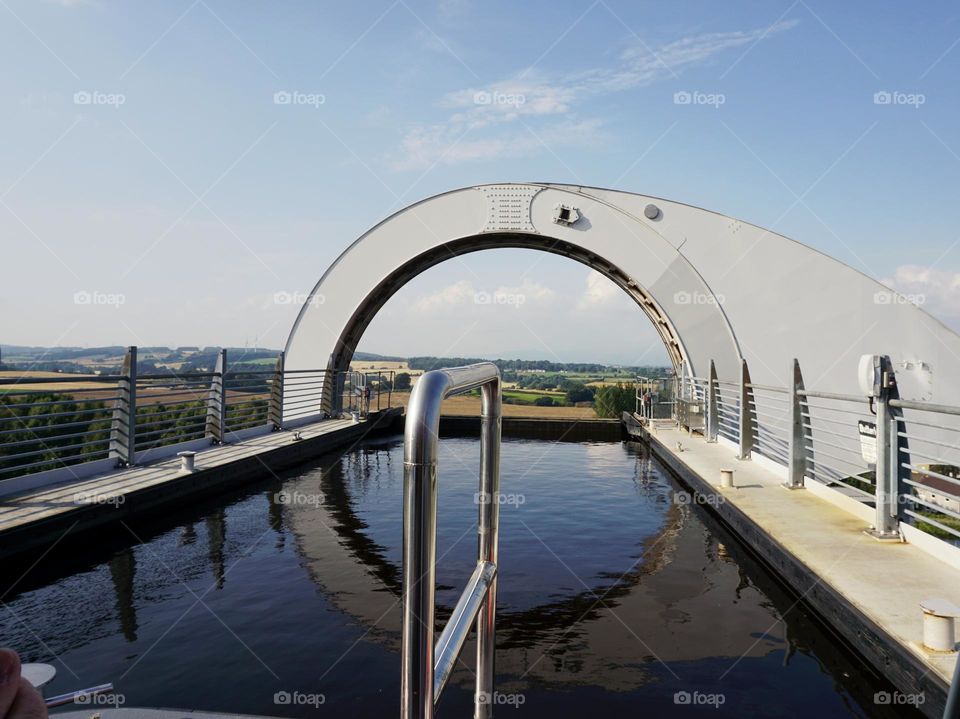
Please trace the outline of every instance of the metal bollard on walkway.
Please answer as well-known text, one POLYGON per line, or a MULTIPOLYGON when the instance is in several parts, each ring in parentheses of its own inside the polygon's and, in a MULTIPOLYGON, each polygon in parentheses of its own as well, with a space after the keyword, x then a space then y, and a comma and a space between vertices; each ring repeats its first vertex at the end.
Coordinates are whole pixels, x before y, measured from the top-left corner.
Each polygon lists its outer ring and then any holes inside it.
POLYGON ((921 608, 923 612, 923 646, 930 650, 940 652, 956 652, 956 624, 955 619, 960 616, 960 607, 947 600, 941 599, 929 599, 921 602, 921 608))
POLYGON ((735 488, 734 479, 734 470, 730 469, 720 469, 720 488, 735 488))
POLYGON ((192 451, 183 451, 176 454, 181 460, 181 472, 187 473, 191 473, 195 471, 195 458, 196 452, 192 451))

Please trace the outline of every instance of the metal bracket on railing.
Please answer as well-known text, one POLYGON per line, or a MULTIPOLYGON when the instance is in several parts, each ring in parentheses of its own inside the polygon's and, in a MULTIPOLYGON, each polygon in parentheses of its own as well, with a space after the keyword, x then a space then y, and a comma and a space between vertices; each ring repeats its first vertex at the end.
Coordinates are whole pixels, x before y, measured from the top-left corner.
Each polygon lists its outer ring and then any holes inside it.
POLYGON ((274 431, 282 429, 283 417, 284 377, 284 358, 285 354, 282 350, 278 355, 270 387, 270 393, 268 409, 268 424, 272 425, 274 431))
POLYGON ((210 389, 208 393, 205 433, 214 443, 223 444, 225 436, 226 412, 226 399, 224 378, 227 362, 227 349, 221 349, 218 356, 210 389))
POLYGON ((806 398, 802 394, 805 388, 798 359, 794 358, 793 362, 789 390, 789 413, 788 426, 790 430, 788 477, 784 486, 790 489, 798 489, 803 487, 808 468, 807 457, 810 450, 810 430, 805 427, 804 415, 809 413, 806 402, 806 398))
POLYGON ((123 377, 118 381, 118 396, 113 410, 110 434, 109 457, 117 459, 118 466, 129 466, 135 464, 136 442, 136 397, 137 375, 137 346, 129 346, 125 355, 122 370, 123 377))
POLYGON ((494 671, 496 582, 498 555, 500 442, 501 432, 501 386, 499 369, 492 362, 428 372, 420 377, 411 394, 407 412, 404 446, 401 715, 403 719, 429 719, 459 656, 474 620, 477 627, 477 661, 474 718, 484 719, 492 716, 494 671), (438 435, 441 403, 446 397, 480 388, 482 407, 479 508, 479 549, 477 565, 438 641, 434 645, 438 435))
POLYGON ((749 370, 746 360, 742 358, 741 362, 739 402, 739 445, 738 460, 750 460, 754 444, 754 424, 750 409, 754 406, 749 370))

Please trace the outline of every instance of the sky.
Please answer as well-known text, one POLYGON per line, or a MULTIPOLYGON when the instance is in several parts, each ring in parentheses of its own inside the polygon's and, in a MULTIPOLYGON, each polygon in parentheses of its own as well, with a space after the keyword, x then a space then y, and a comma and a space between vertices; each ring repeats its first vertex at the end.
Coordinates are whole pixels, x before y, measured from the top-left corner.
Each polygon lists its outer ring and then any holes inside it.
MULTIPOLYGON (((960 329, 960 231, 958 227, 960 8, 955 3, 829 2, 822 0, 716 2, 395 0, 351 2, 0 0, 0 133, 0 229, 4 268, 0 290, 0 342, 10 345, 283 345, 303 298, 334 259, 367 228, 414 201, 457 187, 504 181, 545 181, 610 187, 678 200, 741 218, 810 245, 910 295, 954 329, 960 329)), ((361 340, 360 350, 401 355, 505 356, 631 364, 666 362, 666 356, 648 321, 623 293, 579 263, 533 251, 501 250, 474 254, 436 266, 411 281, 387 303, 361 340), (523 306, 478 307, 464 298, 495 291, 522 294, 523 306), (449 346, 465 311, 477 330, 449 346)))

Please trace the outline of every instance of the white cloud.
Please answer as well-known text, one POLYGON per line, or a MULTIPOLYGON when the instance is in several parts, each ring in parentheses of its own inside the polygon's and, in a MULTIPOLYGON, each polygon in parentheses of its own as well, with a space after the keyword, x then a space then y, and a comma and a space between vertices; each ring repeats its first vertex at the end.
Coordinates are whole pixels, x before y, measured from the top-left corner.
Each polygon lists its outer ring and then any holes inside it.
POLYGON ((917 265, 903 265, 896 268, 892 277, 881 280, 881 282, 920 305, 930 313, 943 318, 960 318, 960 273, 917 265))
POLYGON ((560 290, 530 279, 524 279, 517 285, 500 285, 493 287, 479 284, 470 280, 461 280, 414 299, 408 305, 418 314, 446 315, 456 312, 463 313, 465 308, 475 305, 482 307, 486 304, 509 306, 518 305, 533 313, 543 311, 568 313, 573 310, 584 312, 599 310, 606 312, 626 308, 630 311, 636 311, 634 303, 610 280, 594 270, 588 270, 581 290, 572 285, 560 290), (523 298, 513 303, 507 298, 523 298))
POLYGON ((520 115, 542 115, 561 114, 567 112, 576 98, 577 87, 553 84, 535 75, 496 82, 483 87, 472 87, 449 93, 440 100, 440 107, 460 109, 463 113, 451 116, 451 120, 458 122, 471 121, 480 125, 513 119, 520 115))
POLYGON ((446 310, 473 301, 476 292, 472 283, 466 280, 462 280, 428 295, 418 298, 414 303, 415 310, 419 313, 435 313, 442 310, 446 310))
POLYGON ((749 45, 796 26, 797 20, 779 22, 771 28, 719 33, 709 33, 682 38, 652 51, 640 41, 622 53, 614 65, 551 78, 541 73, 528 70, 488 85, 470 87, 446 94, 439 100, 438 106, 453 112, 441 122, 410 127, 402 140, 398 154, 389 162, 395 170, 424 170, 436 164, 452 165, 464 162, 527 155, 546 144, 565 147, 581 142, 586 131, 588 138, 597 139, 588 131, 600 126, 600 120, 569 117, 593 98, 648 85, 709 61, 724 51, 749 45))
POLYGON ((526 299, 526 303, 534 303, 544 305, 554 303, 557 299, 557 293, 551 288, 536 282, 525 280, 518 286, 513 287, 503 286, 498 286, 493 293, 500 295, 523 295, 526 299))
POLYGON ((606 277, 591 269, 586 278, 585 288, 577 304, 577 308, 581 310, 588 310, 610 306, 616 302, 620 297, 622 290, 606 277))
POLYGON ((511 307, 525 307, 534 309, 552 304, 557 298, 556 292, 547 286, 526 279, 518 286, 479 287, 469 280, 462 280, 420 297, 413 301, 412 306, 417 314, 448 314, 456 310, 461 312, 467 307, 485 308, 486 305, 511 307))
POLYGON ((526 278, 520 272, 527 263, 509 263, 517 273, 500 285, 496 279, 505 269, 478 263, 470 275, 448 285, 403 289, 389 301, 373 321, 360 342, 360 350, 390 354, 484 357, 490 356, 540 358, 563 361, 606 361, 630 364, 666 362, 666 351, 655 329, 639 307, 611 281, 559 257, 547 257, 536 267, 541 281, 526 278), (585 296, 592 300, 581 308, 585 296))

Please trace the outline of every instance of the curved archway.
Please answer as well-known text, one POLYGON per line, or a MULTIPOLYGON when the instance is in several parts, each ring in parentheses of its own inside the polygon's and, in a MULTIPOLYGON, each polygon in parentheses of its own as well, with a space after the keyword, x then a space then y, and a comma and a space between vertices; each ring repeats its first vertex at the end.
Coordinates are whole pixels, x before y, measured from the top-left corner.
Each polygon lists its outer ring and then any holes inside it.
POLYGON ((720 214, 671 201, 619 191, 551 184, 499 184, 461 188, 418 202, 390 216, 351 244, 317 283, 297 318, 286 345, 286 368, 346 370, 360 336, 378 310, 402 285, 421 272, 451 257, 491 248, 533 248, 566 256, 592 267, 624 289, 653 321, 675 365, 683 362, 688 373, 704 376, 712 359, 722 380, 737 378, 741 358, 750 363, 753 382, 786 386, 793 357, 799 359, 810 384, 827 391, 857 393, 855 368, 861 353, 886 353, 896 361, 921 362, 938 370, 931 399, 960 405, 960 337, 918 307, 905 302, 886 287, 841 262, 773 232, 720 214))

